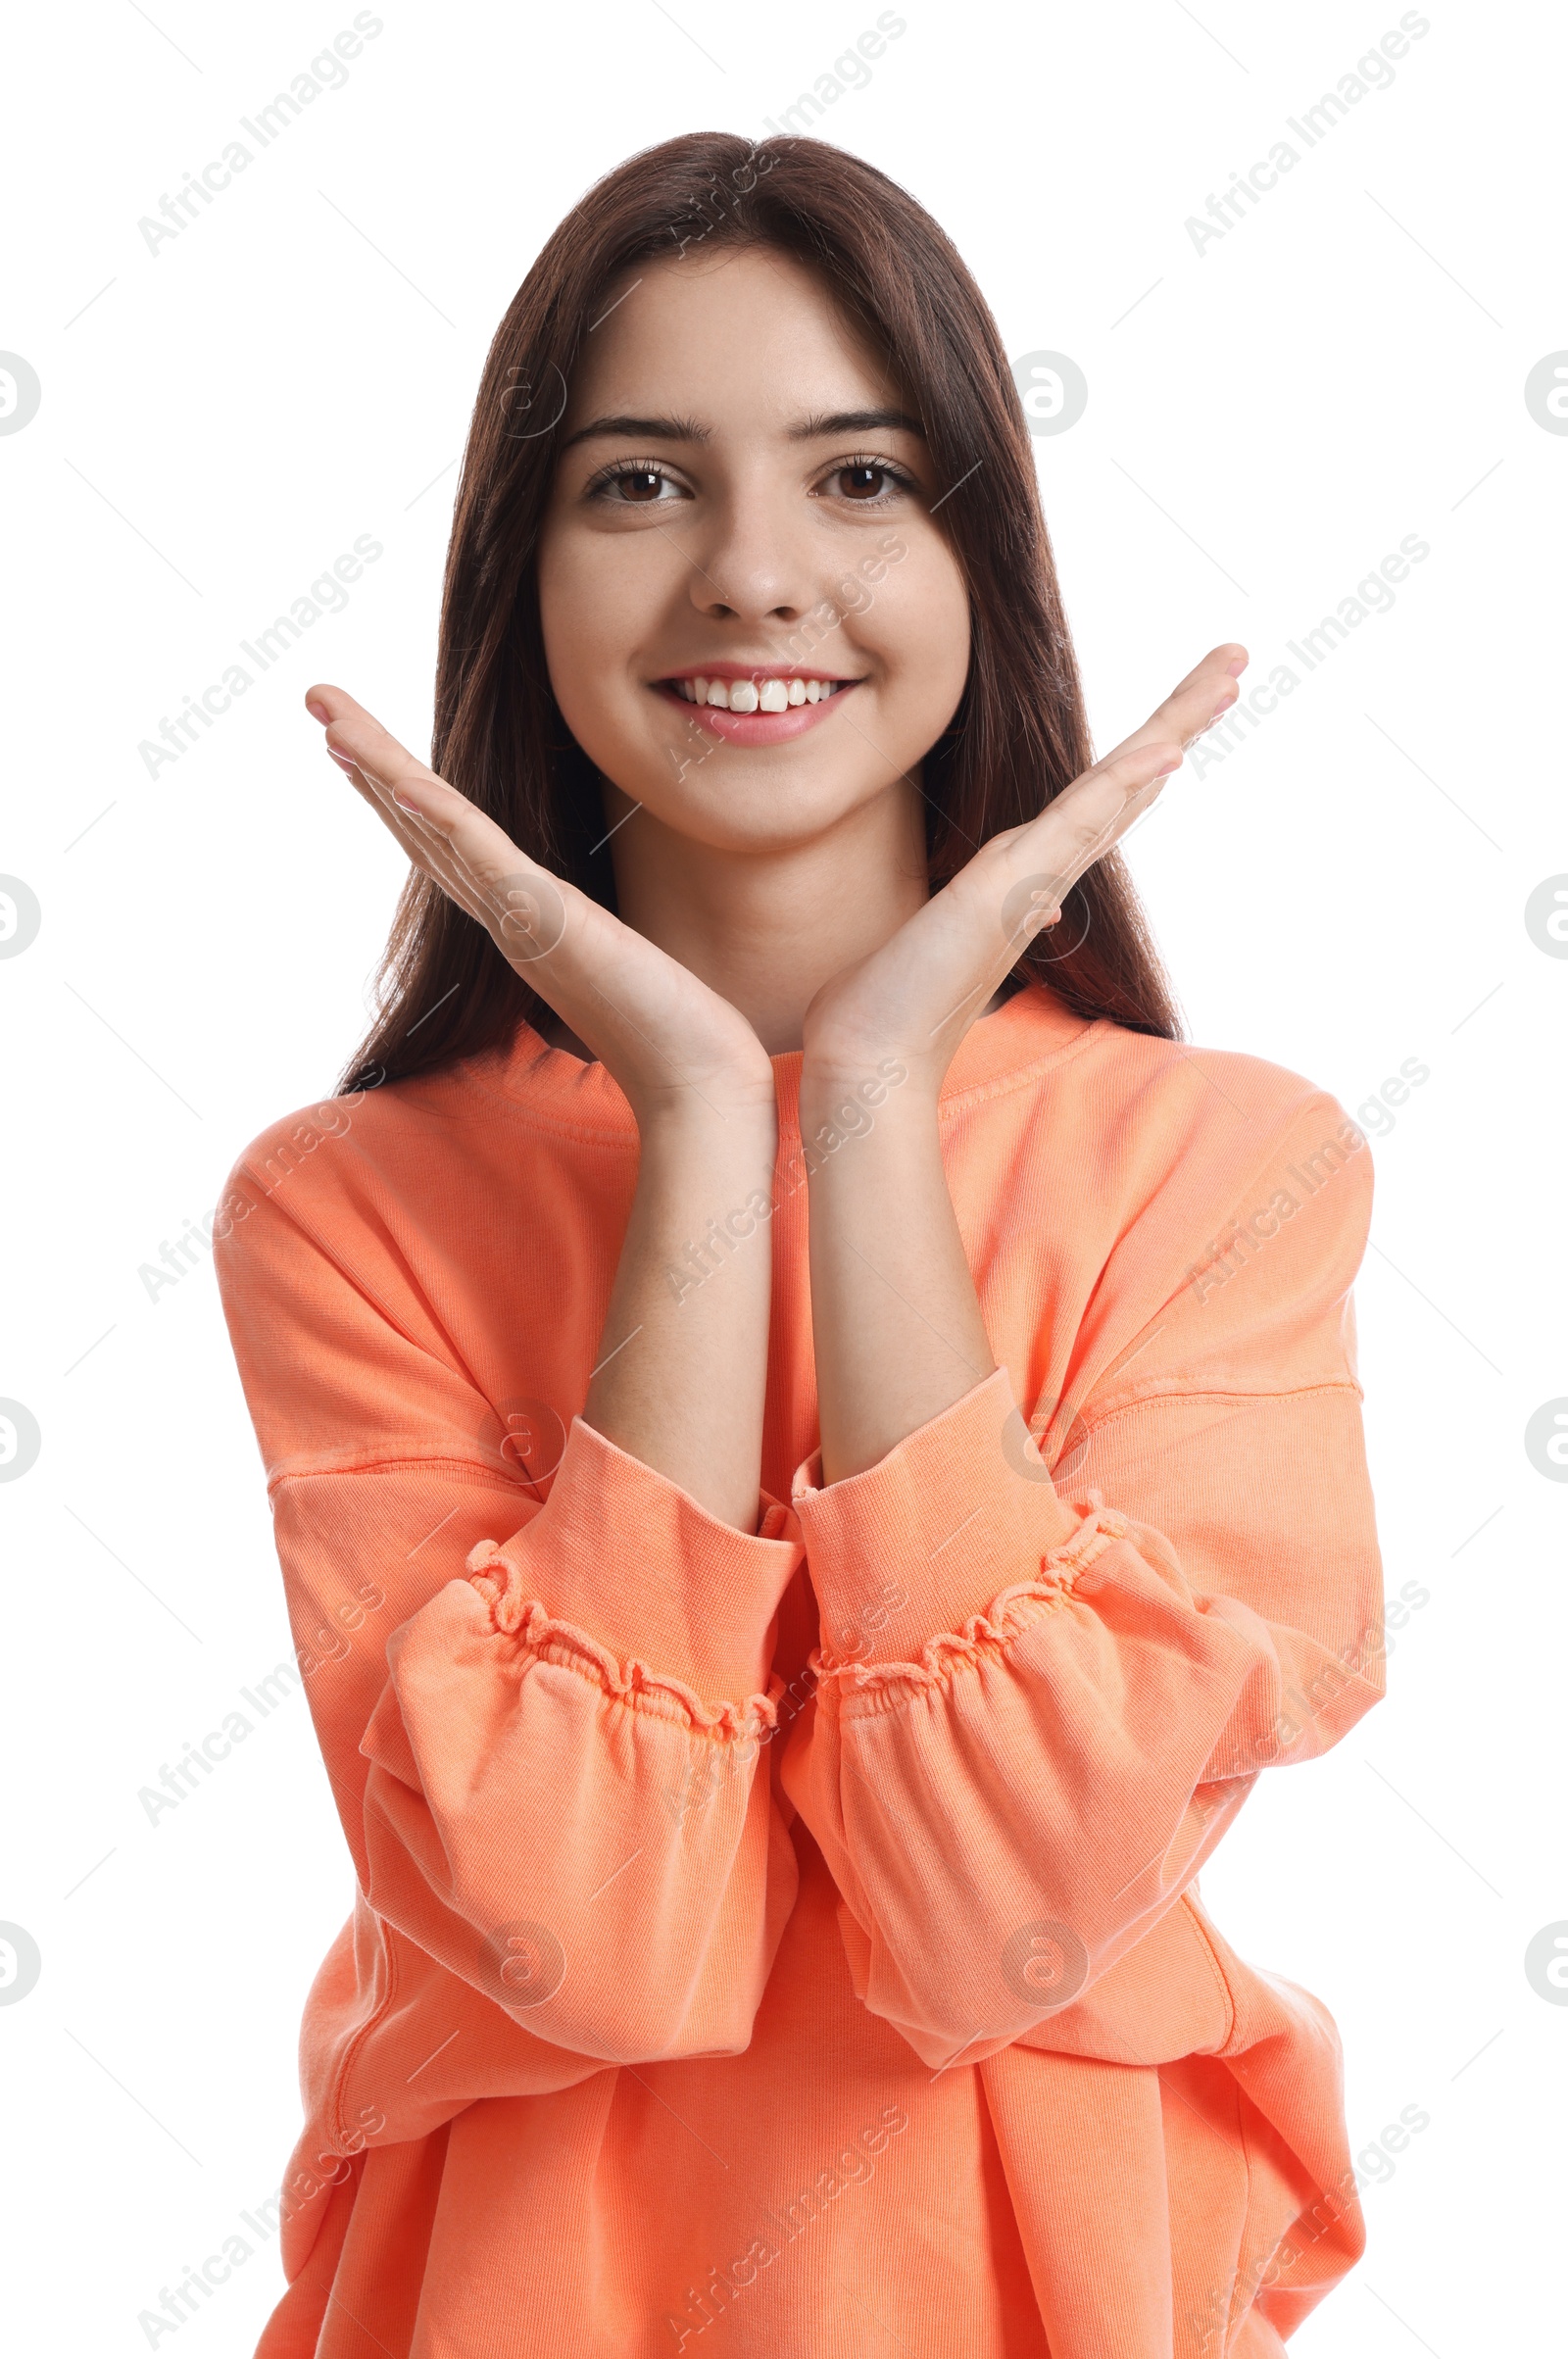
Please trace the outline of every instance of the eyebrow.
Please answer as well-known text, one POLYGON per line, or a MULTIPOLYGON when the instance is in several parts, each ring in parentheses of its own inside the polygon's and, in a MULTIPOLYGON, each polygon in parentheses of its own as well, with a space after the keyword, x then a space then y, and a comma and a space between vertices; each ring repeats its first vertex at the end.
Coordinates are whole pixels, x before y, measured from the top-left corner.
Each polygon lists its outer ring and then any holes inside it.
MULTIPOLYGON (((591 439, 614 437, 624 439, 706 444, 712 439, 711 429, 690 418, 612 415, 594 419, 566 438, 563 450, 591 439)), ((860 434, 883 430, 904 430, 924 439, 924 429, 919 420, 893 407, 808 415, 788 429, 789 439, 798 442, 848 434, 860 434)))
POLYGON ((594 419, 569 436, 562 446, 564 450, 590 439, 609 438, 705 443, 710 439, 710 430, 695 420, 678 417, 652 418, 615 414, 594 419))
POLYGON ((918 419, 894 407, 810 415, 789 430, 791 440, 804 440, 883 430, 905 430, 924 439, 924 427, 918 419))

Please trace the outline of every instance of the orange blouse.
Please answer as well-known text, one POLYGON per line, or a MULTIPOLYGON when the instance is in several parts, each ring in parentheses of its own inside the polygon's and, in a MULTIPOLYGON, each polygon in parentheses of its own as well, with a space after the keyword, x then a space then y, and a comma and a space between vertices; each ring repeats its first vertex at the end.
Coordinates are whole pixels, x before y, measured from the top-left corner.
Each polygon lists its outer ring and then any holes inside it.
POLYGON ((240 1157, 216 1227, 223 1305, 266 1465, 298 1658, 358 1877, 353 1912, 310 1990, 301 2042, 306 2125, 284 2184, 284 2293, 258 2359, 502 2359, 502 2355, 1127 2359, 1272 2353, 1362 2249, 1333 2021, 1308 1992, 1244 1965, 1202 1911, 1197 1874, 1263 1769, 1320 1755, 1382 1695, 1381 1587, 1348 1298, 1370 1215, 1370 1151, 1334 1099, 1279 1066, 1087 1022, 1034 986, 971 1028, 942 1091, 943 1156, 999 1370, 867 1471, 823 1489, 818 1461, 796 1055, 775 1057, 782 1131, 772 1210, 730 1223, 731 1248, 774 1256, 762 1520, 741 1533, 580 1420, 638 1166, 634 1118, 609 1075, 520 1028, 511 1049, 285 1118, 240 1157))

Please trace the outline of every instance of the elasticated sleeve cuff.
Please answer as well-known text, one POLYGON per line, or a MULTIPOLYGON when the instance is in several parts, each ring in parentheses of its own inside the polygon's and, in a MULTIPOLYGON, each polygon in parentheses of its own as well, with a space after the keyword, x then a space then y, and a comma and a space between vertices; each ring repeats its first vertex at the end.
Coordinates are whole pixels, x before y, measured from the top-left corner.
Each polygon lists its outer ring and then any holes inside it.
POLYGON ((765 1694, 769 1670, 767 1638, 781 1597, 803 1555, 798 1527, 790 1509, 763 1494, 760 1532, 750 1536, 710 1515, 691 1495, 574 1417, 547 1501, 533 1520, 499 1547, 487 1542, 473 1551, 468 1568, 495 1577, 505 1565, 514 1574, 517 1590, 555 1618, 585 1632, 617 1658, 633 1658, 710 1700, 765 1694))
POLYGON ((820 1610, 824 1657, 862 1661, 918 1660, 925 1643, 986 1611, 1008 1588, 1041 1580, 1048 1555, 1064 1548, 1082 1519, 1059 1497, 1028 1438, 1005 1369, 999 1369, 949 1409, 909 1435, 873 1467, 822 1489, 819 1451, 798 1469, 791 1492, 820 1610))

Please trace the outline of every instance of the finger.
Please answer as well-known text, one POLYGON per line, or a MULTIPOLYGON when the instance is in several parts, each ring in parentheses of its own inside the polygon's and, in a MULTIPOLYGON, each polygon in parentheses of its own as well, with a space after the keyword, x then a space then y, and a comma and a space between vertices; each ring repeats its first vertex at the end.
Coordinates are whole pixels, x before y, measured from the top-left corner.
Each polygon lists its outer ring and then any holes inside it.
POLYGON ((412 803, 396 794, 388 784, 367 772, 346 755, 327 746, 329 757, 412 856, 422 860, 426 855, 439 860, 444 853, 443 839, 412 803))
POLYGON ((444 894, 479 923, 488 926, 490 917, 481 903, 469 892, 453 862, 442 855, 432 831, 403 813, 387 794, 378 790, 355 767, 344 765, 351 783, 385 825, 415 868, 431 880, 444 894))
POLYGON ((351 754, 329 738, 325 746, 330 759, 349 775, 363 781, 368 793, 391 825, 394 809, 401 816, 395 823, 439 862, 450 864, 450 821, 458 806, 466 807, 466 799, 409 757, 397 767, 382 755, 351 754))
POLYGON ((1151 805, 1184 758, 1179 741, 1154 739, 1112 755, 1060 795, 1025 832, 1025 839, 1038 834, 1039 846, 1053 856, 1053 872, 1064 876, 1063 891, 1110 849, 1151 805))
POLYGON ((364 779, 385 821, 416 861, 464 908, 487 927, 513 962, 529 962, 558 941, 564 927, 564 906, 552 878, 517 850, 500 827, 415 757, 346 692, 323 683, 307 692, 307 707, 327 728, 327 751, 340 765, 364 779))
POLYGON ((1024 941, 1054 917, 1080 877, 1117 842, 1152 804, 1182 760, 1180 745, 1157 741, 1114 755, 1076 781, 1035 820, 1007 840, 1002 866, 1008 881, 1002 907, 1004 931, 1009 942, 1024 941))
POLYGON ((514 871, 525 860, 496 823, 412 754, 344 691, 320 686, 309 692, 307 703, 319 718, 325 714, 328 752, 342 766, 354 766, 382 801, 391 801, 403 815, 404 823, 437 858, 461 870, 469 891, 482 895, 490 878, 514 871))
POLYGON ((422 847, 415 856, 450 896, 485 925, 511 963, 520 971, 546 961, 526 979, 543 986, 552 954, 561 947, 566 931, 568 903, 582 905, 584 897, 524 856, 497 823, 416 759, 343 690, 322 683, 307 692, 307 708, 326 726, 328 751, 341 765, 353 764, 381 802, 386 822, 422 847), (402 817, 396 823, 385 805, 388 797, 402 817))
POLYGON ((486 922, 483 910, 478 907, 456 874, 438 834, 393 796, 390 790, 371 778, 344 755, 334 752, 331 758, 360 796, 387 828, 411 861, 479 922, 486 922))
POLYGON ((372 782, 394 791, 422 781, 441 785, 434 772, 400 744, 379 722, 344 691, 328 684, 318 684, 306 693, 307 710, 327 728, 327 750, 335 759, 351 761, 372 782))
POLYGON ((530 961, 558 946, 565 930, 567 901, 581 898, 522 853, 499 825, 452 790, 443 788, 438 799, 421 785, 415 790, 429 807, 429 824, 440 839, 448 862, 480 906, 494 937, 512 960, 530 961))
POLYGON ((306 708, 325 726, 327 755, 345 771, 365 782, 389 824, 403 841, 411 833, 430 850, 438 848, 442 840, 412 794, 415 783, 445 787, 432 770, 411 754, 345 691, 321 683, 306 693, 306 708), (389 814, 394 804, 405 819, 394 825, 389 814))
MULTIPOLYGON (((477 917, 514 967, 530 969, 560 948, 566 932, 568 906, 583 908, 584 897, 524 855, 495 821, 446 783, 417 764, 423 775, 399 774, 395 799, 409 825, 426 840, 425 864, 437 873, 449 892, 477 917)), ((546 968, 526 978, 543 989, 546 968)))
POLYGON ((1105 759, 1109 761, 1152 743, 1172 740, 1184 749, 1217 721, 1240 696, 1239 677, 1249 662, 1248 651, 1238 643, 1226 643, 1210 651, 1140 728, 1123 741, 1105 759))

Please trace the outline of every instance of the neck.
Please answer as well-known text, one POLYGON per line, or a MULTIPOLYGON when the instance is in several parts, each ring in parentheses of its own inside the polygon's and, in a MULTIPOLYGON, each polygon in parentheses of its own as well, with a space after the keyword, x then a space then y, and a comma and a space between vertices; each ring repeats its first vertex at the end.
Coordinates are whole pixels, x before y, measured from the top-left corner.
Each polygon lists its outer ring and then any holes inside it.
POLYGON ((916 786, 902 779, 807 843, 750 851, 715 848, 675 832, 610 787, 606 789, 607 823, 633 810, 612 838, 618 915, 745 1014, 769 1056, 801 1049, 805 1011, 822 984, 879 949, 929 899, 923 808, 916 786))

